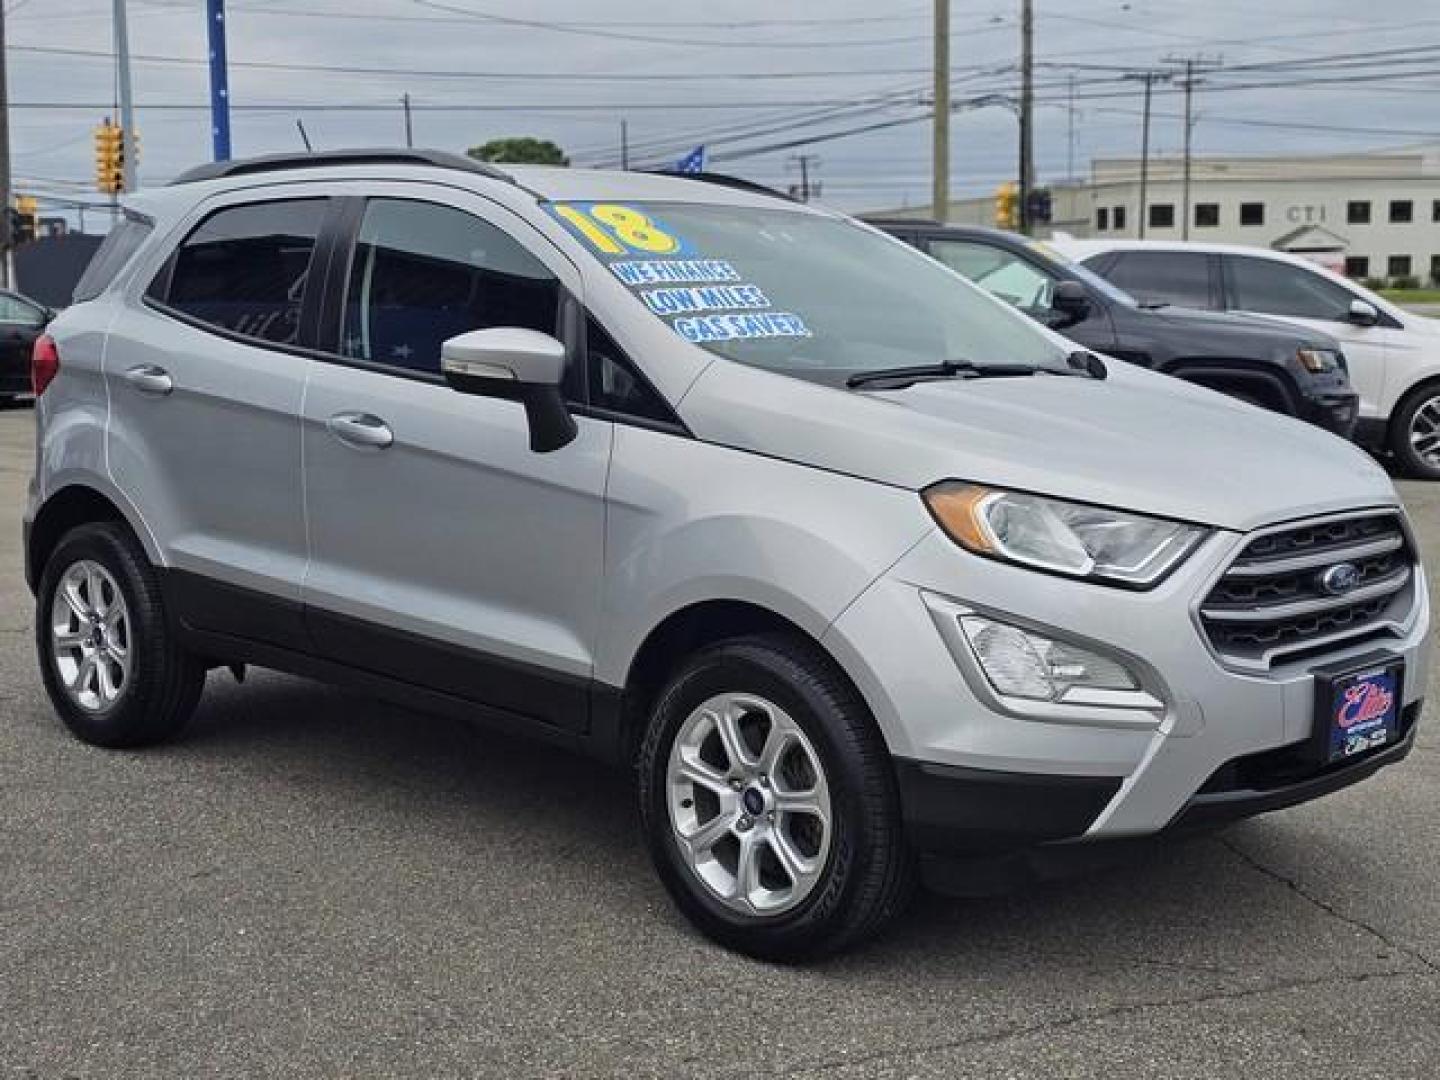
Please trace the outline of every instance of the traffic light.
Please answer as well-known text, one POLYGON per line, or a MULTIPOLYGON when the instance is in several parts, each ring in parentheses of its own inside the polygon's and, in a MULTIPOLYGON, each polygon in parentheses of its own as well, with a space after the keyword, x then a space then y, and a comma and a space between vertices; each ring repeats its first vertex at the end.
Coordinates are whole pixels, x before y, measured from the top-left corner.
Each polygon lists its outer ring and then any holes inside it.
POLYGON ((995 198, 995 223, 998 228, 1012 230, 1018 227, 1018 188, 1015 183, 1006 181, 997 188, 995 198))
POLYGON ((1053 208, 1052 195, 1048 188, 1039 188, 1030 192, 1027 203, 1027 217, 1031 225, 1040 224, 1047 224, 1052 221, 1053 208))
POLYGON ((37 237, 39 225, 38 212, 38 201, 35 196, 19 195, 16 199, 15 213, 12 222, 12 239, 15 244, 32 241, 37 237))
POLYGON ((94 130, 97 191, 107 194, 118 194, 124 190, 124 142, 122 129, 107 118, 94 130))

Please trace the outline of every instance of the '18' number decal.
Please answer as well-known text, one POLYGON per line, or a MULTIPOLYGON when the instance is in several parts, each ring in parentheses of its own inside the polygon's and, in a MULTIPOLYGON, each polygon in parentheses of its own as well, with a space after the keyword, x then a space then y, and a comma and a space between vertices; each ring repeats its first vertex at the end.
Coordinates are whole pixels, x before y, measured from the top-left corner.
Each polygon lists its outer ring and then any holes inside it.
POLYGON ((654 254, 667 254, 675 252, 680 246, 677 238, 661 229, 644 214, 630 207, 614 204, 595 204, 587 212, 570 205, 556 205, 555 212, 584 236, 589 243, 603 254, 617 255, 632 251, 654 254))

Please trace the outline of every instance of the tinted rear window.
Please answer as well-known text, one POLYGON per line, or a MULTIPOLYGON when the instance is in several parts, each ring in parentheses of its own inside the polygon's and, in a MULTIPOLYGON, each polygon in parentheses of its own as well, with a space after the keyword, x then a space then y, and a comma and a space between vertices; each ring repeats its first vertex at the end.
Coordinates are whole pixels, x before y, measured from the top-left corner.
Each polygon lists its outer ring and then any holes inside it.
POLYGON ((127 216, 112 228, 95 253, 72 293, 72 302, 77 303, 92 299, 104 291, 139 248, 151 232, 152 225, 143 219, 127 216))
POLYGON ((301 304, 310 263, 327 203, 323 197, 242 205, 217 211, 199 225, 181 245, 151 287, 150 295, 173 309, 215 327, 266 342, 293 343, 298 339, 301 304))

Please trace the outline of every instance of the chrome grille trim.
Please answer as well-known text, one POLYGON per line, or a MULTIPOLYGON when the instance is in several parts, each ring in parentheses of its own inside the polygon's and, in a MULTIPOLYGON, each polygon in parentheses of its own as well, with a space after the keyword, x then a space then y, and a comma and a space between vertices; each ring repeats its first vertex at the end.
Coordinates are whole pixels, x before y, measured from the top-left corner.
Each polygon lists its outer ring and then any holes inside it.
POLYGON ((1374 510, 1289 523, 1252 533, 1225 569, 1213 581, 1193 611, 1196 623, 1214 653, 1227 667, 1259 675, 1291 657, 1307 656, 1377 638, 1402 634, 1415 609, 1416 554, 1402 514, 1394 510, 1374 510), (1360 576, 1360 586, 1338 596, 1326 592, 1318 581, 1326 568, 1344 562, 1355 564, 1360 576))
MULTIPOLYGON (((1321 569, 1338 561, 1335 552, 1325 550, 1298 557, 1255 560, 1251 561, 1237 561, 1226 572, 1227 577, 1260 577, 1276 574, 1291 573, 1307 569, 1321 569)), ((1404 546, 1403 536, 1398 534, 1391 537, 1347 548, 1341 560, 1355 560, 1397 551, 1404 546)))
POLYGON ((1411 571, 1407 565, 1369 585, 1339 596, 1328 596, 1286 604, 1267 605, 1244 608, 1222 607, 1206 607, 1201 610, 1202 619, 1223 622, 1263 623, 1303 617, 1356 605, 1391 595, 1399 591, 1409 582, 1411 571))

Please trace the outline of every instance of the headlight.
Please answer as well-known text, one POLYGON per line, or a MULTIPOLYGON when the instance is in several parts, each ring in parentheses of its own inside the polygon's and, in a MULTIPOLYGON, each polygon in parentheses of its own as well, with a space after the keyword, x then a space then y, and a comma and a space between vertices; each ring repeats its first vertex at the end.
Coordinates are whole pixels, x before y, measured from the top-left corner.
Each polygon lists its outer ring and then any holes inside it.
POLYGON ((1186 524, 1033 495, 947 481, 927 489, 922 495, 932 515, 951 538, 972 552, 1062 574, 1144 588, 1156 584, 1195 549, 1206 535, 1203 529, 1186 524))
POLYGON ((1320 374, 1340 370, 1343 366, 1340 354, 1334 350, 1303 347, 1297 350, 1297 357, 1302 366, 1311 373, 1320 374))

